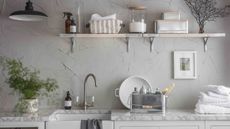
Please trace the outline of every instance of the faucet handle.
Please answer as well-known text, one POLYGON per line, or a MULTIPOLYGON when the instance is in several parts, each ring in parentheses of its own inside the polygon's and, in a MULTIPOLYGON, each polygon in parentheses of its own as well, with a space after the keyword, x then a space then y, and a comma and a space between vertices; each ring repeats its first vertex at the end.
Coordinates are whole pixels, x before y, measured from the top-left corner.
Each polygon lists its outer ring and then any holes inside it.
POLYGON ((77 96, 76 97, 75 99, 76 105, 77 106, 81 105, 80 104, 79 98, 81 97, 77 96))
POLYGON ((95 99, 95 97, 93 96, 87 96, 86 103, 87 101, 87 106, 90 107, 94 107, 95 99))

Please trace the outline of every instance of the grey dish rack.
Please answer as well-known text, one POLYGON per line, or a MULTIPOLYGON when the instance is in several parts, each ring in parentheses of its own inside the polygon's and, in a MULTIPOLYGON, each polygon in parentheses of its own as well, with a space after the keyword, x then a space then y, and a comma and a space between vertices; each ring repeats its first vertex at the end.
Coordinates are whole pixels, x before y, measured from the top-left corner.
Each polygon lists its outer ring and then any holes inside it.
POLYGON ((166 99, 165 95, 152 93, 142 94, 137 94, 133 93, 132 95, 131 93, 131 102, 130 106, 131 112, 144 112, 148 113, 153 112, 165 112, 166 102, 165 97, 166 99))

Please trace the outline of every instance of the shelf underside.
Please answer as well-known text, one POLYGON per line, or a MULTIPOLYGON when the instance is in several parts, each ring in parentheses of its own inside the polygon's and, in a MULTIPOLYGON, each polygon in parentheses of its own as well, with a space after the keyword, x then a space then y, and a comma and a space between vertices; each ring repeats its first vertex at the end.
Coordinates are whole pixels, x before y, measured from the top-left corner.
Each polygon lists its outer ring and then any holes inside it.
POLYGON ((63 38, 70 38, 71 40, 71 52, 73 52, 74 48, 74 44, 76 44, 76 38, 125 38, 125 42, 127 45, 127 52, 129 52, 130 46, 130 38, 149 38, 150 44, 150 51, 152 52, 154 48, 154 47, 153 43, 155 38, 202 38, 203 40, 204 47, 204 51, 206 52, 208 48, 207 47, 208 39, 211 38, 215 38, 226 37, 226 34, 224 33, 201 33, 203 34, 197 33, 179 34, 164 34, 146 33, 142 34, 134 33, 125 33, 121 34, 60 34, 59 36, 63 38))
POLYGON ((179 34, 159 34, 149 33, 139 34, 126 33, 122 34, 61 34, 58 36, 65 38, 75 38, 73 37, 80 38, 123 38, 127 37, 134 38, 147 37, 164 38, 200 38, 219 37, 224 37, 227 35, 224 33, 205 33, 201 34, 197 33, 179 34))

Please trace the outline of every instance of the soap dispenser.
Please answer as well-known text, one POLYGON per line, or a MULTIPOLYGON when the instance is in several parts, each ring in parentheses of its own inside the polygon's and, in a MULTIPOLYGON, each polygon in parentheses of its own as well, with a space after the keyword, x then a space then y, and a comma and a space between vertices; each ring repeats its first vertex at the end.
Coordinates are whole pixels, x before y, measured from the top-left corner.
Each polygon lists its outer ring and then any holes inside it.
POLYGON ((72 104, 72 98, 70 96, 70 92, 68 90, 65 98, 64 107, 66 110, 71 110, 72 104))
POLYGON ((74 34, 75 33, 77 32, 77 28, 74 18, 72 18, 70 28, 70 33, 74 34))

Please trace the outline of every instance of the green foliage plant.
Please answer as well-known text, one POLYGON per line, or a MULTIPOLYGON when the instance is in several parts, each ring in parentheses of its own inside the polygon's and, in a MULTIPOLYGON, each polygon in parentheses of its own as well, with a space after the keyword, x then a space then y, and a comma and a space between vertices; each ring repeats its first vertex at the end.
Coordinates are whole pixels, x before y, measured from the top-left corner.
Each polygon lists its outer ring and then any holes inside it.
POLYGON ((14 90, 20 94, 20 99, 35 99, 39 96, 48 96, 49 93, 55 91, 58 87, 57 82, 55 79, 47 78, 46 80, 40 79, 39 75, 40 73, 38 70, 34 69, 32 69, 32 70, 27 67, 24 66, 22 62, 18 59, 12 59, 4 57, 0 57, 0 65, 2 68, 2 69, 6 74, 6 83, 9 84, 9 87, 14 89, 14 90))

